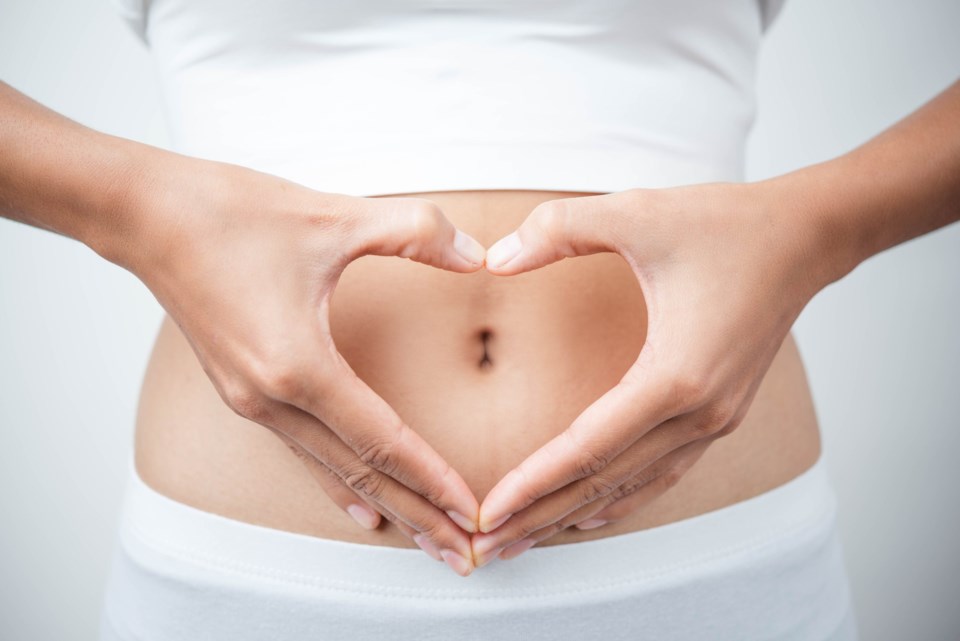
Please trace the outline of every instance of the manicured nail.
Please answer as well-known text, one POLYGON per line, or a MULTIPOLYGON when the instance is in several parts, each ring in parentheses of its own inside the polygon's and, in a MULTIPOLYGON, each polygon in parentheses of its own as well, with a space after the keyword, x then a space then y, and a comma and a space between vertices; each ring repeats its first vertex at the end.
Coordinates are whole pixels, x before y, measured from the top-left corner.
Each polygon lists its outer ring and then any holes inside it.
POLYGON ((458 254, 469 262, 479 265, 483 263, 486 253, 484 247, 477 241, 470 236, 462 232, 458 229, 455 233, 454 243, 454 247, 458 254))
POLYGON ((450 549, 442 549, 440 553, 445 562, 456 572, 462 576, 466 576, 470 574, 472 570, 471 565, 463 556, 450 549))
POLYGON ((576 528, 583 530, 591 529, 599 527, 607 523, 605 519, 592 518, 583 521, 575 525, 576 528))
POLYGON ((497 528, 501 525, 512 516, 512 514, 508 514, 498 518, 495 522, 489 523, 484 527, 482 524, 480 530, 485 533, 491 532, 497 528))
POLYGON ((434 544, 429 540, 427 536, 421 533, 413 535, 413 540, 417 543, 419 547, 432 557, 438 561, 443 561, 443 558, 434 544))
POLYGON ((377 528, 378 524, 377 514, 369 507, 358 504, 349 504, 346 509, 349 514, 364 528, 372 530, 377 528))
POLYGON ((501 267, 517 255, 522 250, 522 244, 519 237, 515 231, 495 243, 486 253, 486 263, 488 267, 498 268, 501 267))
POLYGON ((528 538, 515 543, 505 548, 501 554, 500 558, 506 560, 514 558, 529 549, 535 543, 534 539, 528 538))
POLYGON ((453 510, 447 510, 446 512, 451 519, 460 527, 468 532, 474 533, 477 532, 477 527, 473 520, 469 519, 460 513, 453 510))

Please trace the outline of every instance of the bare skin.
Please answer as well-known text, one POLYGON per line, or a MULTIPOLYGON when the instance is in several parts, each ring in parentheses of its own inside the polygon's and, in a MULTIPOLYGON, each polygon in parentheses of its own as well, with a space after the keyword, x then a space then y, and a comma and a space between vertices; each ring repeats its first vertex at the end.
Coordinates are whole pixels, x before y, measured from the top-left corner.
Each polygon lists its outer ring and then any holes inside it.
MULTIPOLYGON (((454 274, 395 258, 363 257, 345 269, 331 304, 331 323, 337 347, 355 371, 461 474, 474 494, 481 500, 505 473, 568 426, 578 413, 617 383, 642 348, 647 313, 640 287, 624 260, 613 254, 599 254, 561 263, 507 280, 485 272, 454 274)), ((331 501, 290 451, 258 425, 233 414, 220 400, 179 329, 167 318, 163 324, 143 384, 136 437, 136 464, 144 480, 157 490, 187 504, 245 521, 317 536, 372 544, 411 547, 415 544, 389 521, 373 531, 362 530, 331 501)), ((820 453, 817 425, 800 357, 791 336, 784 344, 740 430, 707 452, 700 463, 667 494, 616 523, 589 530, 564 529, 542 545, 588 540, 649 527, 724 506, 777 486, 810 467, 820 453)), ((572 194, 503 191, 429 193, 457 226, 486 244, 516 226, 537 203, 572 194)))
POLYGON ((960 86, 959 82, 899 124, 845 156, 758 183, 702 185, 591 196, 551 193, 438 193, 364 199, 318 192, 240 167, 194 159, 90 131, 0 84, 0 215, 76 238, 141 278, 177 323, 163 328, 145 383, 137 445, 137 466, 149 484, 177 499, 236 518, 336 538, 411 547, 411 539, 464 576, 494 557, 509 558, 529 546, 596 538, 664 523, 740 500, 791 479, 813 463, 820 449, 809 393, 788 329, 809 298, 873 254, 960 219, 960 86), (503 244, 491 247, 486 267, 465 230, 486 246, 515 228, 522 243, 514 262, 501 263, 503 244), (369 530, 348 531, 350 507, 367 510, 369 530), (569 528, 599 518, 609 523, 592 529, 569 528))

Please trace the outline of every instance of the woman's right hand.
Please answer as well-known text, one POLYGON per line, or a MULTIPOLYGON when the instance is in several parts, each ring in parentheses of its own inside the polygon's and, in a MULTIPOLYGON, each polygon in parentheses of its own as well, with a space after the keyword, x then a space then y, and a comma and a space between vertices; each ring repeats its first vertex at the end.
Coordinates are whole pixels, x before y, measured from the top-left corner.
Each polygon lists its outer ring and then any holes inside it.
POLYGON ((284 179, 230 164, 172 155, 141 176, 146 186, 128 206, 139 208, 138 220, 147 221, 136 243, 125 240, 132 258, 119 263, 139 277, 179 326, 224 402, 238 414, 272 430, 303 459, 332 500, 367 528, 377 528, 381 513, 429 553, 465 576, 472 571, 469 532, 475 532, 479 504, 463 478, 356 375, 334 346, 328 320, 329 300, 341 273, 352 260, 367 254, 404 257, 442 269, 466 273, 481 269, 486 251, 479 243, 454 227, 434 202, 419 197, 364 198, 315 191, 284 179))

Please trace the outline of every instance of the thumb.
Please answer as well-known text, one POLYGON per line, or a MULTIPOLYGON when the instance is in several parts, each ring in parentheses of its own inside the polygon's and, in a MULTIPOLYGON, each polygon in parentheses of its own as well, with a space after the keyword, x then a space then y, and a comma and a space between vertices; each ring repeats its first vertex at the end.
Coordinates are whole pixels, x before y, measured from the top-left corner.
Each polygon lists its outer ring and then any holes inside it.
POLYGON ((617 219, 621 214, 600 196, 563 198, 546 201, 535 207, 518 229, 494 243, 487 252, 486 265, 488 270, 499 275, 510 275, 529 271, 569 257, 580 256, 609 251, 619 251, 617 242, 619 226, 617 219))
POLYGON ((458 272, 472 272, 482 267, 485 256, 485 249, 478 241, 455 227, 436 203, 424 198, 404 197, 378 199, 372 215, 364 216, 364 229, 360 232, 361 244, 359 255, 367 254, 403 257, 438 268, 458 272))

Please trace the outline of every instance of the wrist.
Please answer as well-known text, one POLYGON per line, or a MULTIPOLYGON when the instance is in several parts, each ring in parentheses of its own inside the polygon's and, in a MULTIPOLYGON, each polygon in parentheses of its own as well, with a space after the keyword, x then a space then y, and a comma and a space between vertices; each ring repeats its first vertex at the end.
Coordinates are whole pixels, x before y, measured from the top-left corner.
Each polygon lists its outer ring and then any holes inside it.
POLYGON ((216 164, 130 141, 122 141, 130 144, 118 153, 120 166, 104 192, 111 211, 105 218, 108 222, 93 229, 81 240, 104 258, 142 277, 142 271, 165 260, 175 243, 175 232, 182 223, 181 217, 190 209, 200 206, 191 187, 205 174, 203 166, 216 164))
POLYGON ((805 167, 779 176, 753 183, 766 209, 787 220, 789 230, 801 254, 811 297, 826 286, 843 278, 866 258, 864 232, 851 225, 851 218, 844 214, 848 206, 846 194, 836 186, 841 182, 841 168, 835 164, 838 159, 805 167))
POLYGON ((74 236, 106 260, 128 269, 144 250, 143 239, 148 235, 145 231, 149 224, 151 194, 154 190, 153 179, 166 151, 128 140, 111 136, 98 137, 96 144, 101 147, 102 166, 96 170, 93 188, 87 190, 91 199, 83 204, 85 225, 74 236))

